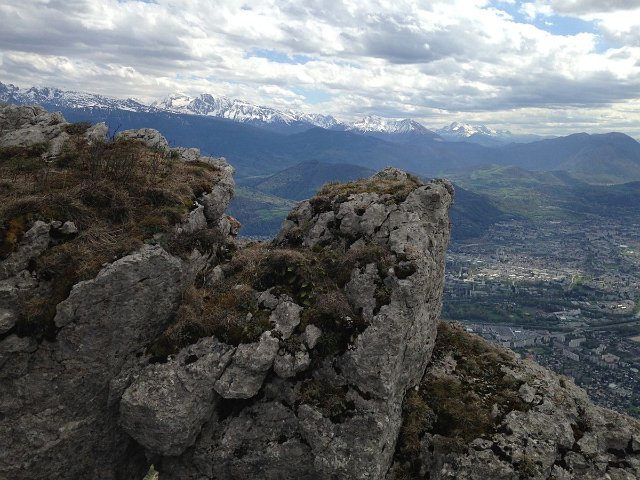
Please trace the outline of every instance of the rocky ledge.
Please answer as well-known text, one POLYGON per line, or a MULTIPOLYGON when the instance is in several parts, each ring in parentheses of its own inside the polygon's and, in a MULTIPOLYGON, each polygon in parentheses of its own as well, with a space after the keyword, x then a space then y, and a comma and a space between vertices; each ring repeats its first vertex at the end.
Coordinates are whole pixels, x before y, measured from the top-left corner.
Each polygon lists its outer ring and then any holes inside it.
POLYGON ((1 208, 0 265, 0 479, 75 478, 142 479, 152 464, 162 479, 323 479, 638 478, 640 427, 633 420, 593 406, 582 391, 568 381, 470 335, 451 324, 438 324, 453 190, 447 181, 424 182, 397 169, 387 169, 363 181, 328 185, 292 211, 273 243, 239 243, 232 240, 240 225, 223 213, 233 193, 232 170, 224 160, 204 157, 195 149, 171 148, 156 130, 126 131, 110 142, 105 126, 76 125, 36 107, 0 108, 0 167, 23 183, 0 187, 6 205, 1 208))

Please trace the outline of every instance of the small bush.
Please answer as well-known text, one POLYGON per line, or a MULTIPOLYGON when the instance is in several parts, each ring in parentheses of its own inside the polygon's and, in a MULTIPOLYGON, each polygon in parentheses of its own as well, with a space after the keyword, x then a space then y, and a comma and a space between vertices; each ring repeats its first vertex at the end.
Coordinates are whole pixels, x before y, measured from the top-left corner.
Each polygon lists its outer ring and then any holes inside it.
MULTIPOLYGON (((273 328, 267 323, 270 312, 257 308, 256 304, 247 304, 236 290, 239 285, 250 287, 253 293, 270 289, 273 295, 287 295, 303 307, 299 329, 303 331, 311 323, 322 329, 323 333, 312 354, 318 358, 345 350, 359 332, 363 331, 367 324, 353 309, 333 277, 326 269, 322 254, 304 249, 278 248, 256 243, 235 252, 218 250, 217 254, 225 276, 223 281, 211 287, 203 285, 186 296, 174 324, 167 329, 153 348, 154 353, 158 358, 176 352, 181 348, 203 336, 214 335, 221 340, 233 344, 254 342, 267 329, 273 328), (224 254, 233 256, 225 259, 224 254)), ((171 251, 183 249, 181 245, 169 245, 171 251)))
MULTIPOLYGON (((421 440, 426 433, 439 436, 440 447, 445 453, 461 450, 471 440, 492 435, 503 418, 513 410, 526 411, 529 407, 520 397, 518 391, 523 382, 506 375, 501 370, 504 365, 513 365, 513 358, 503 350, 478 337, 470 335, 461 328, 446 322, 440 322, 436 342, 432 356, 432 363, 451 355, 456 362, 455 371, 451 374, 426 375, 416 391, 408 392, 403 409, 403 422, 397 455, 401 462, 410 465, 409 472, 419 472, 421 440), (498 416, 493 417, 493 405, 498 405, 498 416)), ((523 464, 523 472, 528 471, 528 466, 523 464)))
POLYGON ((88 122, 82 121, 84 122, 79 122, 70 124, 65 127, 65 131, 70 135, 83 135, 92 125, 88 122))
POLYGON ((48 151, 48 143, 38 143, 33 145, 24 147, 20 146, 0 148, 0 168, 10 173, 29 173, 36 172, 48 166, 47 163, 43 160, 42 155, 48 151))
POLYGON ((301 386, 296 399, 296 405, 307 404, 312 405, 320 410, 323 414, 334 422, 338 423, 351 411, 355 409, 354 404, 346 399, 346 395, 348 390, 346 386, 337 386, 325 379, 312 379, 304 382, 301 386))

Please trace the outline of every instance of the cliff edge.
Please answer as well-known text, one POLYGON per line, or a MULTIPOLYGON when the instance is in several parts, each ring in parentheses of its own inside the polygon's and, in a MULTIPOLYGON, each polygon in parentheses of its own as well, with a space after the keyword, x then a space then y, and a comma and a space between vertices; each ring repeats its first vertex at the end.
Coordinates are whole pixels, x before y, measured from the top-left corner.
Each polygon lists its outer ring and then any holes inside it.
POLYGON ((370 178, 345 184, 330 184, 292 211, 272 243, 235 242, 238 222, 223 214, 233 194, 232 168, 222 159, 207 158, 194 149, 172 148, 155 129, 126 131, 108 140, 106 125, 67 124, 62 117, 35 107, 0 107, 0 426, 0 479, 77 478, 141 479, 153 464, 162 479, 333 479, 638 478, 640 471, 640 426, 634 420, 593 406, 582 391, 569 381, 472 336, 452 324, 439 323, 453 187, 443 179, 427 183, 390 167, 370 178))

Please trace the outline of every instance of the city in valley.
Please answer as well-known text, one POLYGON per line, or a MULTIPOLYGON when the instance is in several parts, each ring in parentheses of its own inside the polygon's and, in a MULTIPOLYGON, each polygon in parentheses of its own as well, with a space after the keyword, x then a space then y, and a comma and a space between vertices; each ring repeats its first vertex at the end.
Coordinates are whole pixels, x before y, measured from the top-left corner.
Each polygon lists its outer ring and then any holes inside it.
POLYGON ((640 225, 639 221, 607 220, 599 217, 583 221, 507 221, 496 224, 480 239, 470 243, 455 243, 450 246, 447 261, 443 318, 462 322, 469 330, 512 349, 570 378, 583 388, 597 404, 640 417, 640 225))

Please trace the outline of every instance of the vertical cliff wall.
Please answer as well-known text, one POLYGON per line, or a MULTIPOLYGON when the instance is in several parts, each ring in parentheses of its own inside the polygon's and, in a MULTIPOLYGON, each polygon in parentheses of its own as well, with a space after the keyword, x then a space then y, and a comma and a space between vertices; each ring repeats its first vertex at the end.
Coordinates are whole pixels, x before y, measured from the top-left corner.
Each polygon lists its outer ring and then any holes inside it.
MULTIPOLYGON (((255 283, 247 286, 264 309, 271 323, 256 342, 230 346, 208 337, 172 356, 166 364, 149 366, 125 392, 120 409, 123 427, 150 451, 159 456, 155 461, 162 478, 383 478, 390 465, 402 419, 402 403, 406 390, 419 384, 434 344, 444 276, 444 256, 449 236, 448 209, 452 201, 452 188, 446 181, 423 184, 403 172, 389 168, 367 180, 328 188, 317 197, 300 204, 290 215, 273 245, 265 247, 261 263, 277 263, 278 254, 287 258, 282 279, 263 291, 255 283), (316 273, 296 287, 297 255, 307 255, 307 261, 317 266, 316 273), (351 332, 344 343, 326 341, 337 334, 336 328, 351 332), (333 282, 333 290, 323 291, 323 275, 333 282), (183 432, 168 437, 161 432, 183 432), (335 300, 343 296, 343 305, 335 300)), ((239 288, 231 276, 230 288, 239 288)))

